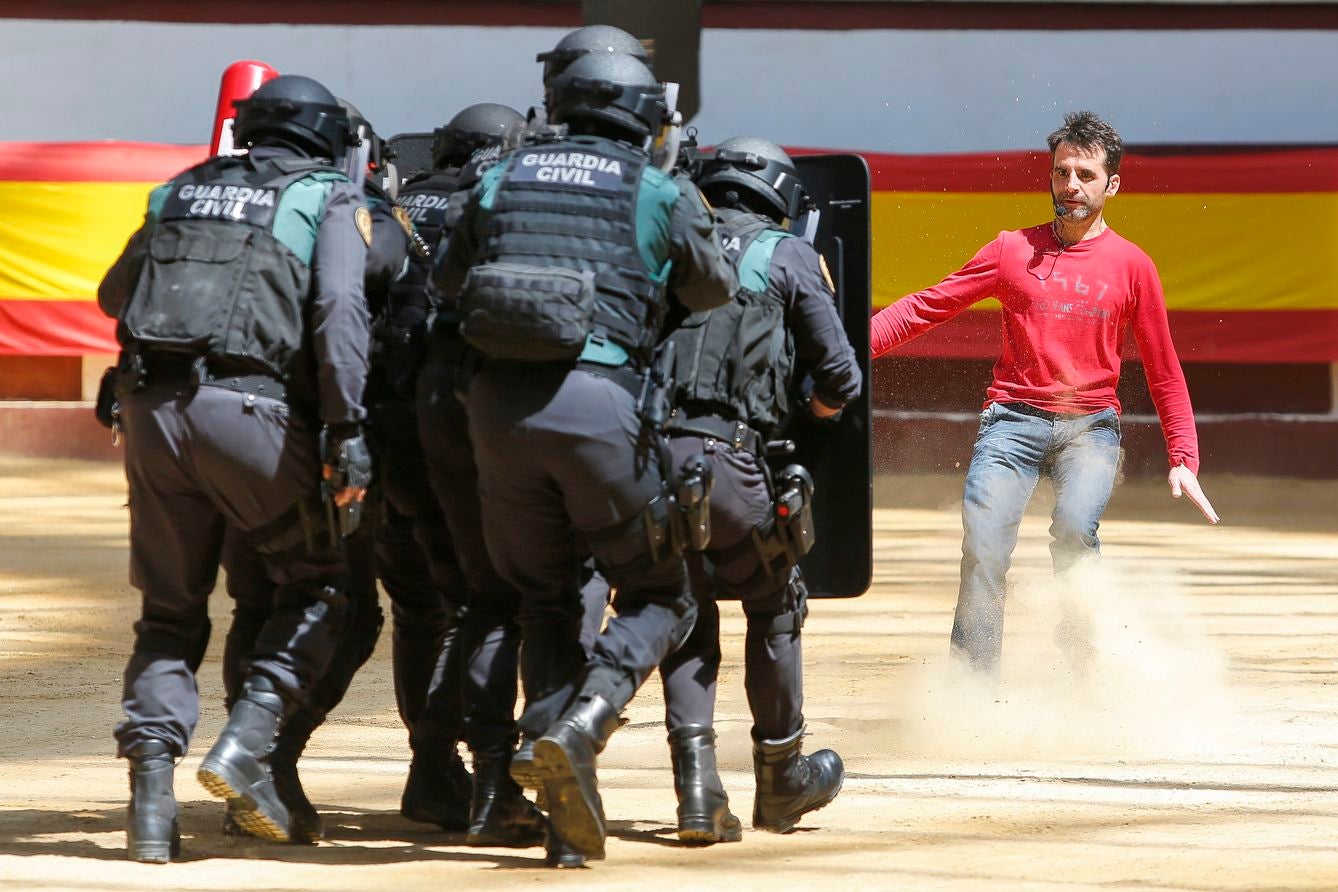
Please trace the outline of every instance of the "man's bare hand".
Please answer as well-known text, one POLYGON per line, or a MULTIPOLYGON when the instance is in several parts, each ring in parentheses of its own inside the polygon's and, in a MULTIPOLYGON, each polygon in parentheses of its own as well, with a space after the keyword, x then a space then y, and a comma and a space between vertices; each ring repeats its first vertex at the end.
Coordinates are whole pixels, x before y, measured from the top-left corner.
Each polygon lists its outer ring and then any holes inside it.
POLYGON ((1171 469, 1168 478, 1172 496, 1177 499, 1186 496, 1201 512, 1206 519, 1212 524, 1217 524, 1220 519, 1200 486, 1195 474, 1183 464, 1171 469))

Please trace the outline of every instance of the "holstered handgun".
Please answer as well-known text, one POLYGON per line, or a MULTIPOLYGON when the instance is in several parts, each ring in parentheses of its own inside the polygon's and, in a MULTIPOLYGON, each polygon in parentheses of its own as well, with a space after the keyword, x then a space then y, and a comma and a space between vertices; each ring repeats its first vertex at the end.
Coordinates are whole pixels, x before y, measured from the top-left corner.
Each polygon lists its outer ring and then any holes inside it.
POLYGON ((796 563, 812 548, 815 541, 815 531, 812 513, 812 499, 814 484, 810 473, 802 465, 792 464, 787 466, 777 475, 776 482, 777 493, 773 509, 777 529, 781 534, 792 563, 796 563))
POLYGON ((699 453, 688 458, 680 468, 675 498, 685 548, 696 551, 705 550, 709 544, 711 534, 710 517, 710 496, 713 486, 713 468, 706 456, 699 453))
POLYGON ((653 431, 662 431, 672 411, 672 398, 674 383, 675 344, 671 339, 662 343, 657 349, 654 359, 643 375, 641 391, 637 402, 637 411, 644 424, 653 431))

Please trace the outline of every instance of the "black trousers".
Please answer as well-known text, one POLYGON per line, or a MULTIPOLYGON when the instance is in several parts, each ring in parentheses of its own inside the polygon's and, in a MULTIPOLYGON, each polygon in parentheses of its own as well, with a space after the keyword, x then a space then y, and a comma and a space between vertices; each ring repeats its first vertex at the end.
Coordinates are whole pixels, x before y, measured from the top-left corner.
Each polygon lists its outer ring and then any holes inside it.
MULTIPOLYGON (((377 480, 369 499, 363 526, 344 543, 350 577, 350 621, 336 643, 328 665, 305 706, 311 725, 319 725, 344 697, 355 675, 374 650, 383 621, 377 590, 378 578, 391 600, 393 672, 397 708, 413 742, 425 733, 418 726, 444 676, 458 679, 443 687, 432 710, 433 740, 458 740, 463 732, 457 655, 446 653, 443 644, 454 633, 469 597, 466 582, 455 560, 445 520, 430 493, 415 425, 396 424, 379 416, 376 440, 377 480)), ((227 589, 235 604, 224 656, 224 678, 229 704, 236 698, 245 675, 243 668, 259 629, 272 609, 273 592, 258 553, 230 531, 224 542, 223 565, 227 575, 227 589)))
POLYGON ((489 364, 468 382, 468 412, 471 438, 482 446, 477 452, 484 535, 499 574, 521 593, 520 623, 524 640, 520 675, 527 700, 520 727, 526 735, 539 736, 558 717, 582 684, 598 678, 602 693, 620 709, 690 627, 696 614, 682 558, 676 555, 652 556, 646 525, 647 507, 663 490, 658 451, 644 436, 631 393, 607 377, 547 364, 489 364), (587 655, 579 640, 586 611, 581 598, 581 567, 588 553, 617 591, 613 615, 587 655))
POLYGON ((331 650, 345 623, 347 578, 344 562, 337 550, 309 551, 294 507, 318 485, 320 472, 316 430, 283 403, 211 386, 195 387, 158 383, 127 395, 122 403, 131 522, 130 582, 142 592, 141 618, 135 625, 135 644, 124 677, 123 708, 126 717, 115 730, 120 755, 146 739, 164 740, 178 755, 186 752, 199 715, 195 676, 210 634, 206 603, 215 583, 227 524, 257 547, 274 590, 272 613, 259 629, 245 672, 268 675, 290 703, 303 704, 327 666, 331 650))
POLYGON ((692 589, 698 604, 698 621, 684 646, 666 658, 660 668, 666 703, 666 723, 669 730, 689 724, 712 725, 721 655, 716 593, 739 598, 747 619, 744 686, 754 721, 753 734, 758 740, 784 739, 803 726, 802 648, 799 630, 774 631, 772 627, 777 617, 803 611, 801 588, 795 584, 796 567, 768 574, 756 549, 744 545, 771 514, 772 499, 761 459, 751 452, 694 436, 672 437, 670 447, 675 467, 694 454, 705 453, 712 464, 715 479, 710 501, 711 543, 707 551, 687 555, 692 589))
POLYGON ((521 600, 519 592, 498 573, 486 546, 479 495, 479 476, 465 408, 457 396, 458 374, 467 347, 458 336, 439 334, 432 338, 419 378, 417 412, 418 432, 432 494, 445 518, 454 547, 452 559, 456 560, 472 594, 470 609, 462 621, 459 676, 461 683, 466 741, 474 752, 513 748, 516 736, 515 713, 520 637, 517 615, 521 600))

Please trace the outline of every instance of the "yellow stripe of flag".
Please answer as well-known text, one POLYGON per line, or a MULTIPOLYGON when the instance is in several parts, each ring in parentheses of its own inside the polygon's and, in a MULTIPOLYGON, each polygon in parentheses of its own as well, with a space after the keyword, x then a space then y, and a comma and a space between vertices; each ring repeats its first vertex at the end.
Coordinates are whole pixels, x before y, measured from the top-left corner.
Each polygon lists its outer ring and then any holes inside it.
MULTIPOLYGON (((1338 310, 1338 266, 1328 262, 1322 246, 1338 245, 1338 193, 1119 194, 1106 205, 1106 219, 1115 230, 1144 249, 1159 267, 1170 310, 1338 310)), ((1045 193, 960 193, 876 192, 873 197, 874 305, 883 307, 904 294, 927 288, 958 268, 1001 231, 1044 222, 1053 215, 1045 193)), ((987 309, 998 305, 991 300, 977 306, 987 309)))
POLYGON ((0 299, 55 300, 94 300, 98 283, 124 247, 129 235, 142 224, 148 193, 157 184, 93 182, 0 182, 0 299))

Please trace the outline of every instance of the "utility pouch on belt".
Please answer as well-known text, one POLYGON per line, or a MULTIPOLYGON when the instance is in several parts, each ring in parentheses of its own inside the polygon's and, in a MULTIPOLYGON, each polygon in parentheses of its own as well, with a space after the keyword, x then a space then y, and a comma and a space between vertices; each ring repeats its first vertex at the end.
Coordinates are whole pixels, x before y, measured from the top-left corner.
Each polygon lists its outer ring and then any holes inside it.
POLYGON ((118 365, 106 368, 100 380, 94 408, 95 417, 99 423, 113 431, 113 445, 119 445, 121 399, 124 394, 144 388, 148 378, 145 358, 139 352, 128 352, 121 355, 118 365))
POLYGON ((115 430, 119 424, 120 404, 115 392, 116 385, 120 375, 119 367, 112 366, 105 370, 100 380, 94 410, 97 421, 106 428, 115 430))
POLYGON ((490 358, 544 362, 576 358, 585 347, 595 311, 595 276, 593 272, 557 267, 545 267, 499 262, 472 267, 459 294, 462 314, 461 333, 467 341, 490 358))

